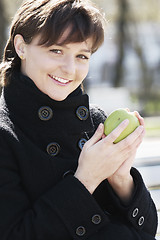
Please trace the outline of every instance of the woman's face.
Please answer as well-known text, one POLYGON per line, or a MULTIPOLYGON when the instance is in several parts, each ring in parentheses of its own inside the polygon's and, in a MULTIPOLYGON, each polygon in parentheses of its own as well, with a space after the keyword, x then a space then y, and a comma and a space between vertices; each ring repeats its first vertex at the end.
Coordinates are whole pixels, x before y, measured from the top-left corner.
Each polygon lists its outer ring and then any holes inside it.
POLYGON ((39 46, 38 44, 40 36, 35 37, 30 44, 24 44, 24 51, 22 63, 21 68, 22 73, 26 75, 32 79, 35 84, 40 90, 51 98, 57 101, 61 101, 63 100, 80 85, 88 73, 89 67, 89 60, 91 55, 92 39, 88 39, 86 42, 71 43, 64 45, 60 44, 66 36, 67 32, 66 30, 57 44, 49 47, 39 46))

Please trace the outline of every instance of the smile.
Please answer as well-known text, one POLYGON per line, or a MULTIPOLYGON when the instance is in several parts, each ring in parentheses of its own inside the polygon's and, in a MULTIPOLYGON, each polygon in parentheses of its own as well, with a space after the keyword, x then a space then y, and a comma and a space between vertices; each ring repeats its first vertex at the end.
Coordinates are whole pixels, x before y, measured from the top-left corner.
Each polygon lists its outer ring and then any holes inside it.
POLYGON ((65 79, 51 75, 49 75, 52 79, 62 84, 66 84, 70 82, 72 81, 70 80, 65 79))

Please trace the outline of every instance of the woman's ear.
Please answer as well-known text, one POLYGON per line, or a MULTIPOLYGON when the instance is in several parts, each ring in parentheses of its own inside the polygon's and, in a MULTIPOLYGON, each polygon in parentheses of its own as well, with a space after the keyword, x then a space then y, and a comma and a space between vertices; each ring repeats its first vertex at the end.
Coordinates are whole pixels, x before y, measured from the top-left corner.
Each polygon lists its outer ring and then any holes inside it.
POLYGON ((25 49, 26 45, 24 40, 22 36, 23 35, 17 34, 14 39, 14 44, 15 50, 17 54, 20 58, 22 60, 26 59, 25 58, 25 49))

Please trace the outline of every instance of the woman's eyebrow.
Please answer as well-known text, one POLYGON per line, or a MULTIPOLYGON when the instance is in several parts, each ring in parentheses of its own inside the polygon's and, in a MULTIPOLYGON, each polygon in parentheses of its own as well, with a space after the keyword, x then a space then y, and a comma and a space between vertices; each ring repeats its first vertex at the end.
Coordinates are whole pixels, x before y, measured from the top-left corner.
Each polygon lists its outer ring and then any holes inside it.
MULTIPOLYGON (((91 53, 92 52, 91 49, 86 49, 88 48, 84 49, 81 49, 78 51, 83 52, 91 53)), ((59 44, 57 43, 53 45, 57 46, 62 47, 62 46, 67 49, 71 49, 68 47, 64 44, 63 46, 63 44, 59 44)))
POLYGON ((89 49, 82 49, 79 51, 91 53, 91 50, 89 49))

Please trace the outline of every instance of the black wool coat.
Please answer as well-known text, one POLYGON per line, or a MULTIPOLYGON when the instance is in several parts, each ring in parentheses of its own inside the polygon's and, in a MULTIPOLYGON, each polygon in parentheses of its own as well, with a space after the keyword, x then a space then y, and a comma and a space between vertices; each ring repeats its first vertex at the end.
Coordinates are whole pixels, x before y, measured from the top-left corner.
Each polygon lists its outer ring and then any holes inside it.
POLYGON ((63 101, 59 102, 52 100, 46 95, 39 91, 32 81, 28 78, 18 73, 16 73, 9 85, 3 89, 0 102, 0 240, 7 240, 88 240, 138 240, 142 239, 147 240, 153 240, 157 226, 157 216, 155 206, 148 192, 138 171, 134 167, 131 171, 135 184, 135 191, 132 200, 126 206, 122 203, 109 184, 106 180, 101 183, 92 195, 87 190, 74 176, 78 163, 78 158, 81 150, 84 144, 93 134, 99 123, 104 121, 106 117, 103 111, 94 106, 89 107, 88 96, 82 93, 79 87, 63 101))

